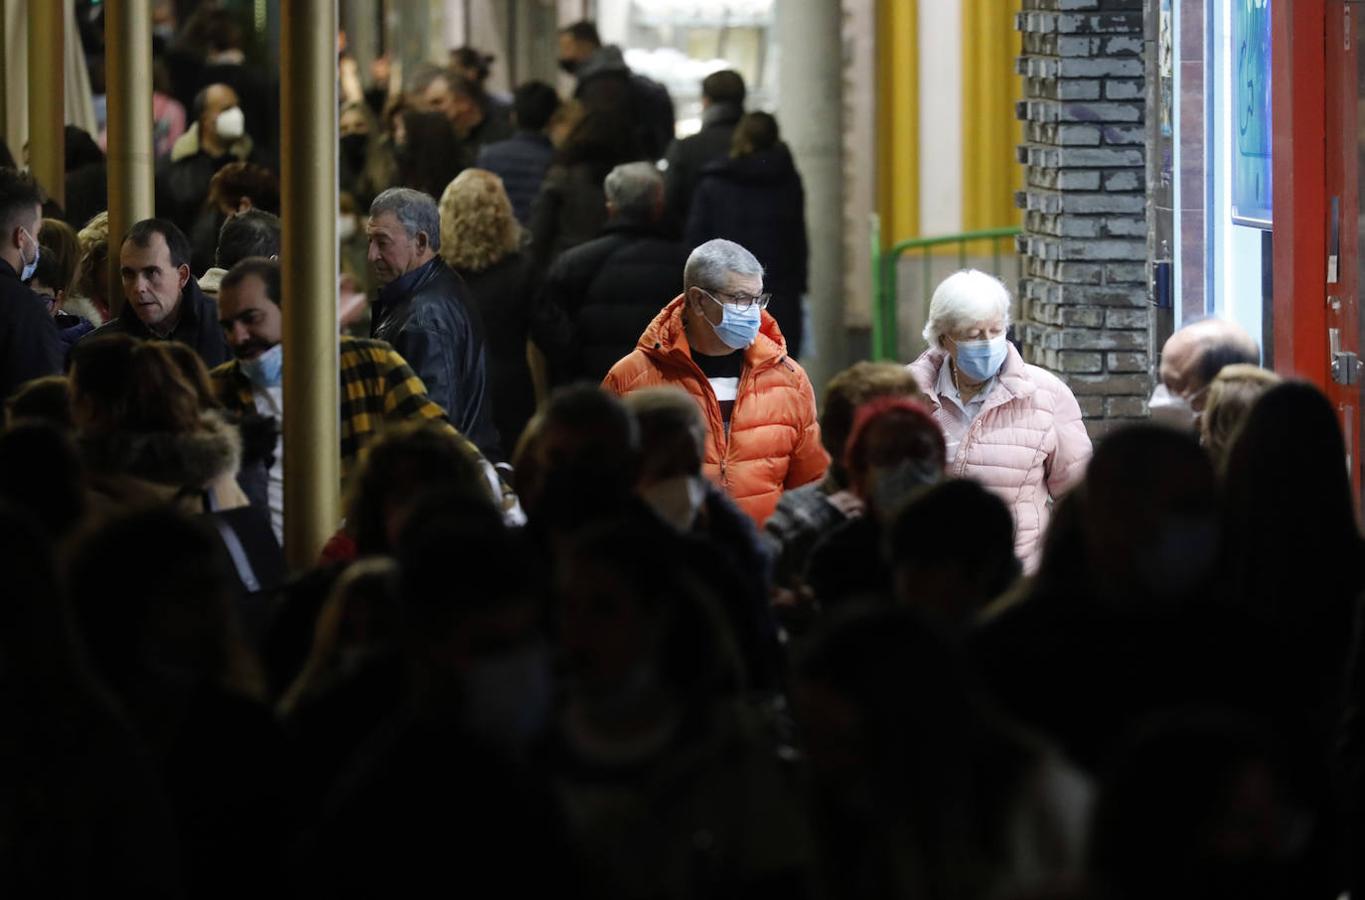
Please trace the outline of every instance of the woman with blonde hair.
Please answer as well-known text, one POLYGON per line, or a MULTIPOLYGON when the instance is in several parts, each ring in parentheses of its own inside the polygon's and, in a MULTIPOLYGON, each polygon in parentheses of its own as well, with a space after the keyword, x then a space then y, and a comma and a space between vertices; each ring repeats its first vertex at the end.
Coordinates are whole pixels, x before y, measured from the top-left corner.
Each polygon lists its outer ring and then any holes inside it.
POLYGON ((1219 471, 1223 469, 1231 446, 1257 399, 1268 390, 1281 382, 1281 378, 1272 371, 1248 364, 1234 364, 1223 367, 1209 385, 1204 408, 1199 418, 1200 439, 1219 471))
POLYGON ((536 396, 528 356, 528 341, 533 339, 543 352, 556 360, 568 338, 566 324, 550 305, 538 303, 539 284, 530 255, 522 250, 525 238, 500 178, 487 170, 467 168, 447 186, 440 200, 441 253, 447 264, 465 280, 482 319, 489 358, 494 417, 505 447, 514 446, 536 408, 536 396))

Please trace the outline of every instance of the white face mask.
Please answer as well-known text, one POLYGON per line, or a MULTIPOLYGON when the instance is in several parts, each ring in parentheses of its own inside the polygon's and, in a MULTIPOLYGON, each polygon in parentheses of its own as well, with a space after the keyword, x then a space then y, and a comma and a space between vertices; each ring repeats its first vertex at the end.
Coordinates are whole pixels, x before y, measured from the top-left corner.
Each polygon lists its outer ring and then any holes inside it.
POLYGON ((242 137, 245 132, 245 123, 244 114, 239 107, 234 106, 219 113, 215 121, 215 126, 219 137, 225 140, 232 141, 242 137))
POLYGON ((682 475, 656 482, 640 492, 641 498, 665 521, 681 532, 690 531, 705 500, 706 488, 701 477, 682 475))
POLYGON ((1163 383, 1157 385, 1148 403, 1151 421, 1183 431, 1190 432, 1194 430, 1196 422, 1195 413, 1188 399, 1172 392, 1163 383))

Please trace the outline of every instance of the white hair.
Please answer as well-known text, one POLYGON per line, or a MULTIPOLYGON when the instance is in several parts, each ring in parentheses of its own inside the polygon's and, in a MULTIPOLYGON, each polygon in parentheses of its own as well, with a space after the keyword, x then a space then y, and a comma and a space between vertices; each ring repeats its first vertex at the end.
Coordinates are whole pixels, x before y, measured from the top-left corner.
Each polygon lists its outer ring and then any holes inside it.
POLYGON ((723 239, 713 239, 700 245, 691 252, 685 265, 684 274, 684 289, 696 286, 708 291, 727 290, 729 274, 762 278, 765 270, 751 252, 737 243, 723 239))
POLYGON ((941 336, 948 335, 964 326, 1000 318, 1005 326, 1009 326, 1010 296, 1007 288, 998 278, 982 271, 972 269, 959 271, 942 281, 933 294, 923 336, 930 348, 939 348, 941 336))

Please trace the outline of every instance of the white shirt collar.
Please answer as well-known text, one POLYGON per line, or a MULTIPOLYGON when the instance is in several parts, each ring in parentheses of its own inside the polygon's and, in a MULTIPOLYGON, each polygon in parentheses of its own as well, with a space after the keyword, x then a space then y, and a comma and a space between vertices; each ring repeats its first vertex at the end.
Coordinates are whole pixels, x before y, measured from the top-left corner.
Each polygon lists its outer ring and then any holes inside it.
POLYGON ((951 373, 950 359, 946 354, 939 368, 937 383, 935 388, 941 402, 945 400, 951 400, 957 407, 965 412, 972 407, 980 407, 993 389, 998 376, 992 376, 970 400, 964 403, 959 390, 955 383, 951 373))

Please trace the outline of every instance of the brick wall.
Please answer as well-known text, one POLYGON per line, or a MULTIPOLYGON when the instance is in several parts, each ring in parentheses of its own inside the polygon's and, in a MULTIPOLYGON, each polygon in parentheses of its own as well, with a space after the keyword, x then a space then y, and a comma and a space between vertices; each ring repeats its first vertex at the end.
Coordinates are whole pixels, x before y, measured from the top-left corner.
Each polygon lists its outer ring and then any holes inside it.
POLYGON ((1018 151, 1026 169, 1026 187, 1016 197, 1025 214, 1024 232, 1019 239, 1021 320, 1017 329, 1026 359, 1060 374, 1076 394, 1092 436, 1100 436, 1124 421, 1145 416, 1150 383, 1151 320, 1148 304, 1144 30, 1142 0, 1024 0, 1017 24, 1024 40, 1019 66, 1026 90, 1017 112, 1025 124, 1025 142, 1018 151))

